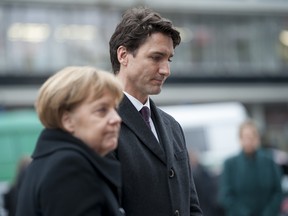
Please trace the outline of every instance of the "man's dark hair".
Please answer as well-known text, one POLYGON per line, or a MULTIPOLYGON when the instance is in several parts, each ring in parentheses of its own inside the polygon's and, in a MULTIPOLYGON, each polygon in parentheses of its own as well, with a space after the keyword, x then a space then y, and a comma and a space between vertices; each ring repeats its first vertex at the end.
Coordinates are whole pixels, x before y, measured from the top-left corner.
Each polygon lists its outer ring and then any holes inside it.
POLYGON ((126 47, 127 51, 136 55, 137 50, 145 41, 151 34, 159 32, 164 34, 170 37, 173 41, 173 48, 180 44, 181 40, 180 33, 176 30, 171 21, 167 19, 162 17, 157 13, 151 9, 146 7, 141 7, 139 8, 133 8, 128 10, 123 14, 121 22, 117 26, 111 38, 109 43, 110 49, 110 59, 112 64, 112 68, 115 74, 119 73, 120 68, 120 64, 117 57, 117 50, 121 45, 126 47))

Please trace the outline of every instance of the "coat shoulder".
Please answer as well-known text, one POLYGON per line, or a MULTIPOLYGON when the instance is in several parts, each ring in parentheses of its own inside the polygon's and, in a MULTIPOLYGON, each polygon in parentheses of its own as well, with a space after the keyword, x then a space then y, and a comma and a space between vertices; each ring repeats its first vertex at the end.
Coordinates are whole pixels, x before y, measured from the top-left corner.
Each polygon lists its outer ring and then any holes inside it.
POLYGON ((169 123, 170 125, 171 123, 179 126, 180 126, 180 125, 176 119, 172 116, 166 112, 161 109, 162 108, 157 107, 156 109, 158 114, 164 121, 169 123))

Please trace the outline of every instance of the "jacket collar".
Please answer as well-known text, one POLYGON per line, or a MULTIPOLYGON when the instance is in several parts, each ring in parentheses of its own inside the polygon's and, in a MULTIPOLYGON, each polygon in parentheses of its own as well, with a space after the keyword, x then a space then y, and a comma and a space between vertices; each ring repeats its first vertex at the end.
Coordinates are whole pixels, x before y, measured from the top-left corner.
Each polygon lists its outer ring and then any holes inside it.
POLYGON ((41 133, 39 137, 34 151, 32 157, 34 159, 45 157, 55 152, 67 149, 76 151, 81 153, 84 157, 88 159, 95 168, 102 173, 103 176, 113 184, 120 188, 121 184, 121 177, 120 162, 112 160, 107 157, 102 157, 96 153, 89 147, 79 139, 64 131, 59 129, 44 129, 41 133))
MULTIPOLYGON (((145 145, 166 165, 166 161, 165 154, 159 143, 152 132, 147 126, 145 122, 143 120, 140 113, 137 110, 127 97, 126 95, 125 95, 119 106, 119 113, 122 119, 122 124, 126 125, 142 142, 145 145)), ((150 99, 150 105, 151 111, 152 113, 153 111, 156 116, 156 124, 158 124, 157 119, 158 121, 158 116, 155 104, 150 99)))

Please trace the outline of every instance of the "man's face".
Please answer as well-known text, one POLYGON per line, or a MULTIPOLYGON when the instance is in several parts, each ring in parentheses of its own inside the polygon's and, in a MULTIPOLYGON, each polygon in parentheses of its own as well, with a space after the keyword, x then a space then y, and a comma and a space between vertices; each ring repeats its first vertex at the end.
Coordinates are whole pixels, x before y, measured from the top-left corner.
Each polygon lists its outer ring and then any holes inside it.
MULTIPOLYGON (((124 73, 124 84, 124 90, 142 102, 146 102, 148 95, 152 95, 159 94, 161 90, 163 84, 166 79, 170 74, 170 62, 173 55, 174 50, 173 46, 173 42, 171 38, 161 33, 154 33, 148 37, 143 45, 141 45, 135 54, 129 53, 127 55, 127 62, 124 73)), ((120 69, 120 75, 122 72, 120 69)))

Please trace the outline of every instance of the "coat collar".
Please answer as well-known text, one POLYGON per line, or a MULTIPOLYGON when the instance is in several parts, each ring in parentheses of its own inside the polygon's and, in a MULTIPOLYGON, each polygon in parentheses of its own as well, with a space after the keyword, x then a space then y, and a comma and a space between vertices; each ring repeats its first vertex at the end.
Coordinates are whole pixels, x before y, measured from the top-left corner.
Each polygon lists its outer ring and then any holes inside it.
POLYGON ((81 153, 85 158, 87 158, 96 169, 101 172, 104 177, 113 184, 118 187, 121 187, 121 177, 120 162, 112 160, 106 157, 102 157, 94 152, 94 151, 80 140, 68 133, 62 130, 58 129, 44 129, 41 133, 39 137, 34 151, 32 157, 34 159, 45 157, 55 152, 60 151, 65 149, 74 150, 81 153))
POLYGON ((167 157, 166 160, 167 162, 171 162, 173 159, 174 155, 173 142, 174 138, 173 135, 175 131, 172 130, 171 121, 167 116, 168 116, 167 113, 166 113, 158 108, 156 106, 152 100, 150 98, 151 113, 152 111, 154 116, 156 123, 157 121, 157 125, 160 136, 160 142, 163 143, 162 145, 166 154, 167 155, 163 157, 167 157))
POLYGON ((245 160, 249 161, 253 161, 257 160, 257 159, 259 156, 259 149, 255 150, 252 154, 249 155, 242 150, 241 149, 240 156, 241 158, 245 158, 245 160))
MULTIPOLYGON (((119 106, 119 113, 122 119, 122 124, 126 125, 142 142, 146 147, 150 149, 150 151, 154 153, 156 157, 157 157, 165 164, 166 164, 166 160, 165 153, 161 147, 160 144, 155 137, 152 131, 148 128, 141 115, 127 97, 125 95, 122 101, 119 106)), ((161 122, 158 123, 159 117, 157 113, 157 109, 155 105, 151 99, 150 101, 150 105, 151 111, 154 115, 155 114, 156 125, 156 127, 160 126, 161 122)), ((162 134, 160 134, 160 141, 162 138, 162 134)))

